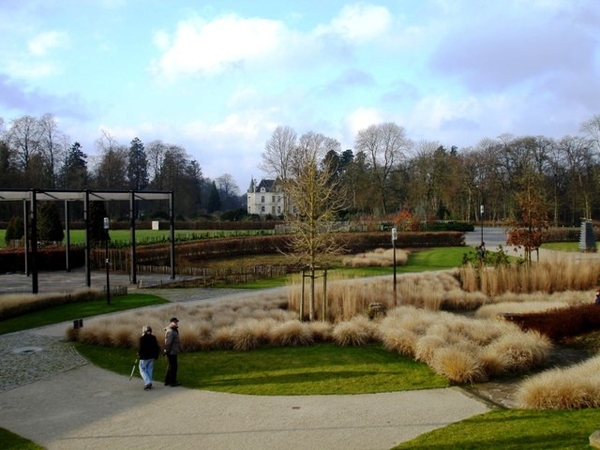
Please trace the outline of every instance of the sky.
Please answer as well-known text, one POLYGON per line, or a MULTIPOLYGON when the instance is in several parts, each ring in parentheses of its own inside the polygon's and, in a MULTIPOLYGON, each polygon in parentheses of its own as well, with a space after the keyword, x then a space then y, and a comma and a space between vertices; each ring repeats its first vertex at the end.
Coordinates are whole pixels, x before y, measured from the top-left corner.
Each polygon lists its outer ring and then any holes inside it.
POLYGON ((338 140, 342 150, 354 148, 355 134, 369 126, 391 121, 404 128, 412 141, 434 141, 447 147, 465 148, 506 133, 517 136, 542 135, 555 138, 579 134, 581 124, 600 113, 600 2, 594 0, 391 0, 385 1, 293 0, 0 0, 0 115, 6 127, 19 116, 52 114, 72 142, 80 142, 92 166, 98 155, 95 143, 104 132, 125 146, 136 136, 146 144, 156 139, 185 148, 191 159, 198 160, 204 176, 213 179, 230 173, 243 194, 253 178, 265 176, 258 168, 265 144, 277 126, 289 126, 300 135, 310 130, 338 140))

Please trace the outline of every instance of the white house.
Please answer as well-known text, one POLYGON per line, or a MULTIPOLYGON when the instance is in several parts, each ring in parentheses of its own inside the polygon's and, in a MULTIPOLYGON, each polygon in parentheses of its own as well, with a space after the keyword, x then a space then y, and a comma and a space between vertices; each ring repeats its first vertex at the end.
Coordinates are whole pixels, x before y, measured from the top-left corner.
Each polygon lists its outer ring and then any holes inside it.
POLYGON ((285 196, 280 184, 276 180, 262 179, 258 185, 253 177, 247 192, 247 212, 250 214, 280 216, 284 214, 285 202, 284 200, 285 196))

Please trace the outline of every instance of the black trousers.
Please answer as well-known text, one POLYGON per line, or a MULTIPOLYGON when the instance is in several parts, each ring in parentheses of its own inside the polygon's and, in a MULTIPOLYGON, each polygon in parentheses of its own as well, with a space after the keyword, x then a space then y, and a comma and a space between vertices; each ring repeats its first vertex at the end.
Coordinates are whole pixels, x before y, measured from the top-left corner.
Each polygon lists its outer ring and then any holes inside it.
POLYGON ((172 355, 167 355, 168 360, 168 364, 165 379, 165 385, 170 385, 176 383, 177 381, 178 360, 177 355, 172 355))

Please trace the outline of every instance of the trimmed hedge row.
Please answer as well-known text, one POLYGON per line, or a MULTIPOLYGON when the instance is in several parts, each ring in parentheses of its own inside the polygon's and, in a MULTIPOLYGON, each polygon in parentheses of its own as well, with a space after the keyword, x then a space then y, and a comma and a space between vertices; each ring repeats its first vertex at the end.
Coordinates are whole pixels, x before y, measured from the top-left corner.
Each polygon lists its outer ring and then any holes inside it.
MULTIPOLYGON (((37 268, 42 271, 53 271, 66 270, 66 258, 64 246, 52 246, 38 249, 37 268)), ((0 273, 4 273, 25 272, 25 255, 24 248, 18 248, 4 249, 0 251, 0 273)), ((84 247, 70 247, 69 262, 71 268, 81 267, 85 265, 85 258, 84 247)))

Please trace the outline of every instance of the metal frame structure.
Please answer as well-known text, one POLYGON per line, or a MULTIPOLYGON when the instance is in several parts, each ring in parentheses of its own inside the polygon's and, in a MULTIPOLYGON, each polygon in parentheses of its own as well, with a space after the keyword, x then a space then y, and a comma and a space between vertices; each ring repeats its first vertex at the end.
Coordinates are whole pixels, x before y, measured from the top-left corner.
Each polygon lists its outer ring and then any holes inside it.
POLYGON ((13 201, 22 201, 25 227, 25 272, 32 275, 32 293, 38 294, 37 245, 37 201, 65 201, 66 253, 66 270, 69 271, 69 253, 70 247, 68 202, 81 201, 84 207, 85 241, 85 261, 86 285, 91 288, 89 225, 89 205, 91 201, 129 201, 129 212, 131 239, 131 269, 130 280, 131 284, 137 284, 136 263, 135 224, 135 202, 139 200, 169 200, 170 246, 170 257, 171 279, 175 279, 175 245, 174 196, 172 191, 135 191, 113 190, 68 190, 34 189, 25 190, 13 189, 2 189, 0 193, 0 202, 13 201))

